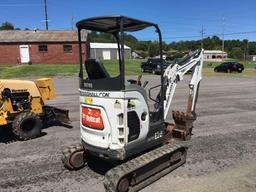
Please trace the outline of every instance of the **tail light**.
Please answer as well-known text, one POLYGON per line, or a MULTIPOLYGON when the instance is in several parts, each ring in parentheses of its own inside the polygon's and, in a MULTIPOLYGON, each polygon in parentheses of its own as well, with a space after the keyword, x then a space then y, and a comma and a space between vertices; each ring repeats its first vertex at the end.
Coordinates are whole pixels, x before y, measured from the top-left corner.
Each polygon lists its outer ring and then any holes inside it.
POLYGON ((95 109, 86 107, 82 107, 82 125, 90 128, 102 130, 104 129, 104 126, 101 115, 101 111, 99 109, 95 109))

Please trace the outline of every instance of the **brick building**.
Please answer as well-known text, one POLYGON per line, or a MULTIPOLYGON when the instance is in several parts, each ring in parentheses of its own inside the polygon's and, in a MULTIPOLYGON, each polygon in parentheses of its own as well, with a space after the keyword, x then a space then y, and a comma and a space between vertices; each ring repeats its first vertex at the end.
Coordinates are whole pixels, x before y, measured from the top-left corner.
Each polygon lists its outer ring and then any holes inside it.
MULTIPOLYGON (((79 49, 77 35, 77 31, 67 30, 47 30, 49 31, 41 30, 4 30, 0 32, 0 64, 20 64, 24 63, 41 64, 68 64, 79 63, 79 49)), ((82 41, 85 42, 86 40, 86 36, 84 33, 82 36, 82 41)), ((85 46, 83 46, 83 53, 85 56, 85 46)))

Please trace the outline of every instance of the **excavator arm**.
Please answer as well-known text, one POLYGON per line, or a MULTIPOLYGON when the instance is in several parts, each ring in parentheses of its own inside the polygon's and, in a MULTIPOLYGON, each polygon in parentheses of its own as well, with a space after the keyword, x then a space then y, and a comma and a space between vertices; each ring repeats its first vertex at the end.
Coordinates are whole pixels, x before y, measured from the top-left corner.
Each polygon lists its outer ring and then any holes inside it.
POLYGON ((179 133, 178 134, 181 138, 185 139, 191 134, 193 125, 193 121, 196 119, 196 115, 195 111, 197 100, 199 89, 200 81, 202 78, 203 54, 203 50, 197 50, 182 58, 179 62, 175 62, 175 63, 167 67, 164 74, 165 91, 164 110, 164 119, 166 120, 170 107, 178 82, 183 80, 185 73, 192 72, 190 81, 188 85, 189 89, 189 93, 187 107, 186 112, 173 111, 172 113, 175 123, 175 127, 172 129, 176 129, 179 133))

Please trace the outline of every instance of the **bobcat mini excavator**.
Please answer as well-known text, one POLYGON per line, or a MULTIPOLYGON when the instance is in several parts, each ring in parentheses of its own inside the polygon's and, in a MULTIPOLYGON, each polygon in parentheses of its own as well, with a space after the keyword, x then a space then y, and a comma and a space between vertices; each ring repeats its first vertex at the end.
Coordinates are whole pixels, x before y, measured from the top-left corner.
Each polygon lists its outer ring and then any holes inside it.
POLYGON ((195 110, 201 77, 203 63, 202 59, 203 50, 198 50, 186 56, 178 63, 170 65, 164 72, 162 62, 160 66, 161 70, 160 82, 158 86, 150 87, 148 95, 145 89, 147 82, 142 85, 140 76, 137 80, 125 80, 125 64, 124 33, 138 31, 150 27, 154 27, 159 38, 160 56, 161 62, 162 60, 162 39, 161 32, 157 24, 152 23, 122 16, 108 16, 106 17, 95 17, 82 20, 77 23, 80 54, 80 118, 81 144, 73 145, 63 149, 63 157, 62 161, 67 168, 75 170, 82 168, 86 165, 86 156, 90 154, 107 160, 113 162, 119 162, 118 165, 106 172, 104 181, 105 191, 118 192, 137 191, 185 163, 186 159, 187 148, 173 141, 176 140, 188 140, 192 134, 193 122, 196 118, 195 110), (93 53, 90 53, 90 44, 87 40, 87 59, 83 65, 81 34, 82 30, 86 30, 109 33, 113 35, 117 42, 118 54, 119 61, 117 65, 119 75, 113 76, 110 75, 104 65, 97 60, 92 58, 93 53), (186 112, 173 111, 172 113, 175 123, 170 123, 166 122, 167 116, 177 83, 182 80, 184 76, 188 71, 192 71, 192 76, 189 86, 189 92, 188 103, 186 112), (155 99, 152 95, 152 90, 157 88, 160 90, 155 99), (155 105, 151 111, 149 104, 148 97, 155 105))

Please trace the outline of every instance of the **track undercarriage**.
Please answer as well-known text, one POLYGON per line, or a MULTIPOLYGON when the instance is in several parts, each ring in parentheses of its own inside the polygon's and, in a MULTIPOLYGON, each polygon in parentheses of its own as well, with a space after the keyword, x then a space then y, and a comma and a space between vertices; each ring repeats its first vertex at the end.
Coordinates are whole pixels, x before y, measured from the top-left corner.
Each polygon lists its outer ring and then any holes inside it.
MULTIPOLYGON (((188 120, 189 122, 186 121, 187 116, 180 112, 179 111, 180 123, 187 126, 183 127, 179 125, 166 123, 166 134, 164 138, 165 143, 161 146, 127 161, 122 163, 118 165, 106 172, 104 182, 104 186, 107 192, 123 192, 132 191, 134 192, 139 190, 159 179, 170 172, 184 164, 186 160, 187 148, 181 145, 177 144, 174 139, 183 140, 189 139, 191 134, 192 124, 191 119, 188 120), (179 129, 183 131, 181 132, 186 132, 186 134, 177 135, 175 131, 179 129), (178 138, 175 136, 179 136, 178 138)), ((62 161, 67 168, 71 170, 77 170, 82 168, 86 166, 86 156, 87 152, 81 144, 76 144, 69 147, 65 147, 62 152, 63 153, 63 157, 62 161)))
MULTIPOLYGON (((164 145, 123 163, 111 169, 105 174, 104 185, 106 191, 111 192, 118 192, 137 191, 145 187, 155 181, 159 179, 173 170, 184 164, 186 160, 187 148, 171 142, 164 145)), ((86 164, 86 151, 81 144, 76 144, 66 148, 62 151, 63 153, 63 158, 62 160, 64 164, 68 169, 75 170, 83 168, 86 164)))

